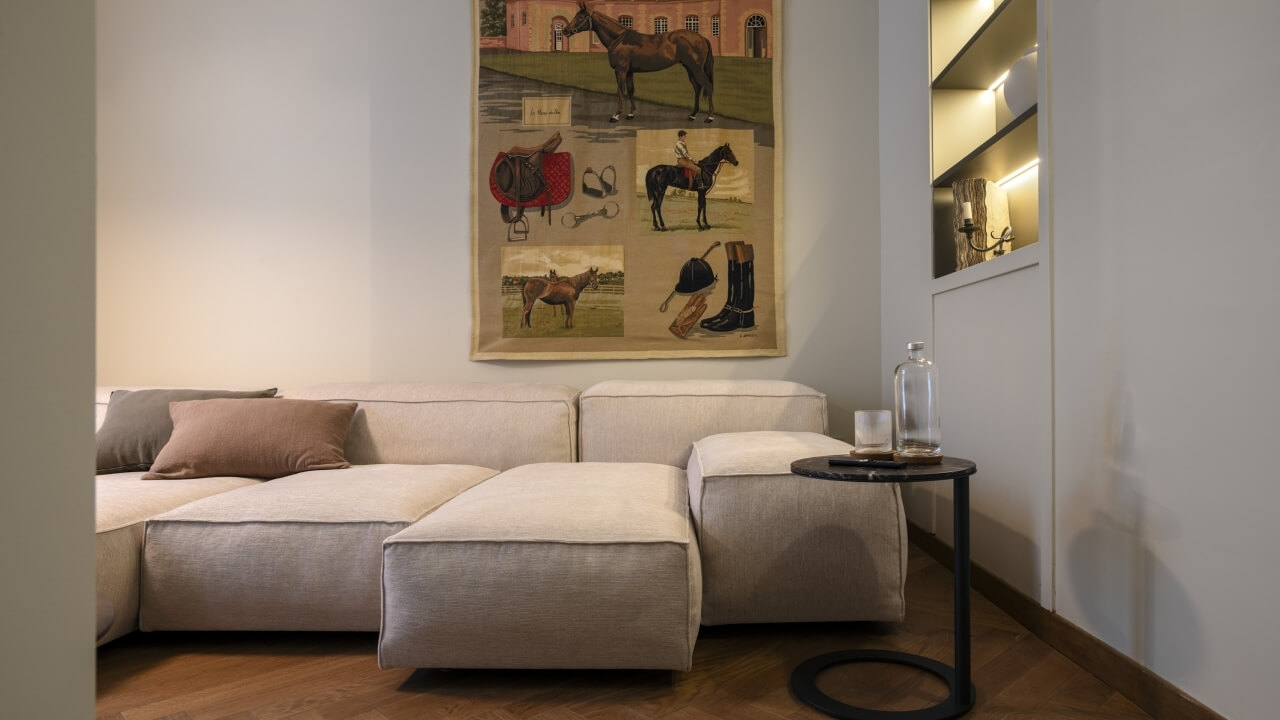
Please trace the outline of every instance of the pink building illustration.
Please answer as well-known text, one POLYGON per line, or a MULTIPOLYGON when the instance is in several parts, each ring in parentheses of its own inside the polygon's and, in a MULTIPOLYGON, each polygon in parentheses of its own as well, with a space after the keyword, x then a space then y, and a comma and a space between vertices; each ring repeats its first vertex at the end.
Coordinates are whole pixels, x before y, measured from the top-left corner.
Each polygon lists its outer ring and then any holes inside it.
MULTIPOLYGON (((714 55, 772 58, 775 28, 771 0, 605 0, 591 4, 592 8, 619 20, 622 24, 642 33, 661 33, 683 28, 697 32, 710 40, 714 55)), ((578 11, 578 3, 573 0, 507 0, 507 24, 505 46, 498 37, 482 42, 482 47, 504 47, 509 50, 541 52, 604 52, 606 48, 600 44, 594 33, 584 32, 568 38, 563 35, 563 30, 578 11)))

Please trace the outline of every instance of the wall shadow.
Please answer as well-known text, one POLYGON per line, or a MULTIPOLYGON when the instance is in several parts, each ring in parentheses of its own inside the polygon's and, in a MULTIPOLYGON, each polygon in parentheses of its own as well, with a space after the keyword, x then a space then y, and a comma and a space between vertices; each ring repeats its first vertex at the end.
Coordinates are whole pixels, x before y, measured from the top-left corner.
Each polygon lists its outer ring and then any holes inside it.
POLYGON ((1137 448, 1131 394, 1118 390, 1112 396, 1102 469, 1097 479, 1100 485, 1097 496, 1078 495, 1069 502, 1090 508, 1088 524, 1068 540, 1065 557, 1070 583, 1066 583, 1091 632, 1108 644, 1166 678, 1177 678, 1181 686, 1198 668, 1206 645, 1191 596, 1179 583, 1172 569, 1152 550, 1152 540, 1179 536, 1178 520, 1144 493, 1145 469, 1137 448))

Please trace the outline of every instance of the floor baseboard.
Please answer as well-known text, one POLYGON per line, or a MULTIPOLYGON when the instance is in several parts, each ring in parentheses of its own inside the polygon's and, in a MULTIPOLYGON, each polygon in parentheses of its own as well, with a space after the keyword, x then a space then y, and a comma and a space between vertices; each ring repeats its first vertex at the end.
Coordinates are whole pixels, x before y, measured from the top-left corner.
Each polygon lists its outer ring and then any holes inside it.
MULTIPOLYGON (((1128 698, 1132 702, 1153 717, 1162 720, 1227 720, 1150 670, 1059 615, 1044 608, 1036 601, 976 564, 971 564, 971 583, 973 588, 1051 647, 1128 698)), ((934 535, 908 522, 908 539, 948 569, 953 569, 952 548, 934 535)))

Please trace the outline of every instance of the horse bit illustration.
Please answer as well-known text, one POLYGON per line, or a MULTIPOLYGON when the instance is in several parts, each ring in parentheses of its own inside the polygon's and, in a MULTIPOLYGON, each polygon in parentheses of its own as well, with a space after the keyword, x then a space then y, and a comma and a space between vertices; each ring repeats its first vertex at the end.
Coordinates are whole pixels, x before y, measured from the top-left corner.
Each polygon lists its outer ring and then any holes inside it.
POLYGON ((583 214, 568 214, 562 215, 562 224, 567 228, 572 229, 577 227, 586 221, 594 217, 601 217, 607 220, 616 217, 620 211, 619 205, 615 201, 609 200, 598 210, 583 214))

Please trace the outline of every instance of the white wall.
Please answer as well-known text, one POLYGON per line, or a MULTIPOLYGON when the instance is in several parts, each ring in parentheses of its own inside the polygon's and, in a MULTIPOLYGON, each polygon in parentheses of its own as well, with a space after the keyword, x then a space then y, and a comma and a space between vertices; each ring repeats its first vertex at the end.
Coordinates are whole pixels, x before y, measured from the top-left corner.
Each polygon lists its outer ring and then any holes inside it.
MULTIPOLYGON (((1053 473, 1050 490, 1035 506, 1017 509, 1028 527, 1052 512, 1052 610, 1122 651, 1229 719, 1274 716, 1274 649, 1280 638, 1274 616, 1280 594, 1274 518, 1280 492, 1270 453, 1280 422, 1280 386, 1272 358, 1280 353, 1280 286, 1272 278, 1280 264, 1271 178, 1280 161, 1275 119, 1280 112, 1280 54, 1270 36, 1280 24, 1280 5, 1264 0, 1205 3, 1188 0, 1067 0, 1040 4, 1048 17, 1048 113, 1049 155, 1040 183, 1048 183, 1048 261, 1052 285, 1052 335, 1053 473)), ((928 195, 926 0, 885 0, 880 7, 880 63, 883 368, 892 369, 909 337, 931 334, 928 195)), ((932 528, 932 506, 916 501, 911 520, 932 528)), ((996 562, 991 568, 1014 585, 1019 578, 996 562)), ((974 337, 971 353, 990 349, 974 337)))
POLYGON ((1270 0, 1199 2, 1077 0, 1053 4, 1051 77, 1053 98, 1056 455, 1057 611, 1231 719, 1275 716, 1276 607, 1280 606, 1280 560, 1274 529, 1280 491, 1273 452, 1280 425, 1280 385, 1273 360, 1280 352, 1280 294, 1274 173, 1280 162, 1275 122, 1280 110, 1280 55, 1272 38, 1280 23, 1280 6, 1270 0))
POLYGON ((0 154, 0 338, 0 368, 7 411, 0 415, 0 455, 5 459, 0 494, 0 715, 16 718, 93 718, 94 659, 93 520, 93 411, 88 399, 93 385, 94 79, 94 7, 88 0, 44 0, 40 2, 0 3, 0 154))
MULTIPOLYGON (((929 84, 930 74, 928 43, 929 8, 927 0, 889 0, 879 3, 878 107, 879 121, 880 218, 882 230, 881 265, 881 407, 892 408, 892 372, 904 358, 906 342, 932 339, 932 232, 929 84)), ((934 527, 934 493, 928 484, 912 484, 902 487, 908 520, 928 530, 934 527)))
POLYGON ((98 103, 99 191, 98 254, 98 378, 104 384, 278 385, 344 377, 369 377, 372 305, 370 19, 366 5, 338 0, 230 0, 226 2, 111 1, 99 3, 98 103))
MULTIPOLYGON (((1044 607, 1052 607, 1053 589, 1052 435, 1051 370, 1047 270, 1036 258, 1043 257, 1044 246, 1031 246, 973 269, 989 270, 1004 264, 1017 264, 1019 268, 952 288, 943 282, 933 289, 933 353, 940 372, 939 388, 943 452, 975 460, 979 468, 970 483, 971 558, 1044 607)), ((954 536, 952 493, 948 485, 934 482, 937 503, 934 532, 949 543, 954 536)))
POLYGON ((561 382, 580 388, 606 378, 775 377, 805 382, 830 394, 834 434, 851 436, 852 410, 880 404, 879 254, 876 85, 877 9, 874 0, 786 3, 783 17, 785 196, 784 227, 788 356, 780 358, 565 362, 471 362, 470 349, 469 185, 471 17, 468 2, 297 0, 205 2, 197 0, 114 0, 99 3, 99 383, 289 385, 336 380, 449 380, 561 382))

